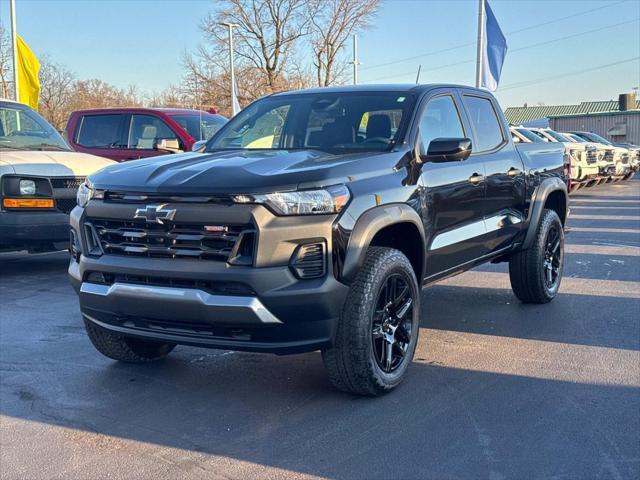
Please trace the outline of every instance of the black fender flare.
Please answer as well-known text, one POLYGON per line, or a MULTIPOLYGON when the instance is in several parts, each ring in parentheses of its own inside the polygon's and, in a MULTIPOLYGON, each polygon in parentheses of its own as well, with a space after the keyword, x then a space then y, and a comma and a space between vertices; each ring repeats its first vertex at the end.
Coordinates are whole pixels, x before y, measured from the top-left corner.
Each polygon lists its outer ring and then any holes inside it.
MULTIPOLYGON (((538 226, 543 214, 545 202, 551 193, 556 191, 560 191, 564 194, 565 204, 565 211, 568 215, 568 196, 566 184, 558 177, 544 179, 536 189, 532 198, 527 232, 523 244, 522 249, 528 249, 532 245, 536 235, 538 226)), ((566 214, 565 218, 561 218, 563 225, 566 220, 566 214)))
POLYGON ((397 203, 378 206, 368 210, 359 217, 351 233, 347 247, 342 271, 341 278, 347 284, 353 281, 364 262, 367 250, 374 236, 384 228, 395 224, 410 223, 416 227, 420 235, 422 246, 421 252, 423 256, 422 267, 422 272, 416 272, 419 285, 424 277, 425 265, 425 235, 424 226, 420 217, 414 209, 405 204, 397 203))

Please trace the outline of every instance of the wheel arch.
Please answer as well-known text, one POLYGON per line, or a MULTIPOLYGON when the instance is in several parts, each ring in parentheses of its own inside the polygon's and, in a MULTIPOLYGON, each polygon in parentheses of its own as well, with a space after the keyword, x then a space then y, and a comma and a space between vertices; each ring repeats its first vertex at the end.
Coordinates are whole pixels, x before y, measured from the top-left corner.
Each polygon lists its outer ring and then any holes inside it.
POLYGON ((559 177, 544 179, 536 190, 533 196, 530 216, 528 224, 528 228, 523 245, 523 249, 529 248, 535 239, 538 225, 545 209, 551 209, 557 212, 563 226, 565 225, 568 213, 568 197, 566 185, 559 177))
POLYGON ((425 263, 425 238, 424 227, 418 213, 406 204, 391 204, 372 208, 363 214, 357 221, 352 231, 346 251, 345 259, 342 270, 341 279, 347 284, 354 280, 364 261, 367 249, 371 246, 381 246, 395 248, 404 253, 411 263, 419 285, 424 277, 425 263))

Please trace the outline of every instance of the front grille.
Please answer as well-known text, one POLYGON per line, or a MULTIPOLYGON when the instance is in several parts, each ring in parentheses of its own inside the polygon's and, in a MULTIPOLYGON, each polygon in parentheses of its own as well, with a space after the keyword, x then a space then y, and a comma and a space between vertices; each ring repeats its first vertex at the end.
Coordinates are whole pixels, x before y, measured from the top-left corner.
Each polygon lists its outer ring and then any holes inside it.
POLYGON ((588 164, 593 164, 597 163, 597 152, 594 150, 587 150, 586 155, 586 159, 588 164))
POLYGON ((629 155, 626 153, 625 153, 621 155, 621 160, 622 164, 628 164, 629 162, 629 155))
POLYGON ((120 220, 91 218, 85 223, 88 238, 93 236, 104 254, 162 258, 179 258, 227 261, 235 264, 248 265, 252 264, 255 238, 255 228, 251 225, 199 225, 176 223, 166 221, 162 224, 148 223, 143 220, 120 220))
POLYGON ((53 189, 78 189, 81 184, 85 181, 85 177, 55 177, 50 179, 53 189))
POLYGON ((74 207, 76 206, 77 202, 75 197, 73 198, 56 198, 56 208, 60 211, 69 214, 74 207))
POLYGON ((604 155, 604 160, 608 162, 612 162, 614 159, 614 151, 612 150, 607 150, 604 155))

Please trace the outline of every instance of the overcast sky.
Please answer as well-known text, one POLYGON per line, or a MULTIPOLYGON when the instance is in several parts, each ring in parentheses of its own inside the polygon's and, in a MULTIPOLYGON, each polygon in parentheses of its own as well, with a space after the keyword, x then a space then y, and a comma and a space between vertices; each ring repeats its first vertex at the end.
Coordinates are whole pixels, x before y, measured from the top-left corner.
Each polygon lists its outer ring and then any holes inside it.
MULTIPOLYGON (((640 0, 619 1, 551 0, 491 0, 491 5, 510 46, 497 95, 503 106, 543 103, 555 104, 594 100, 612 99, 640 84, 640 0)), ((49 54, 54 61, 65 64, 81 78, 99 78, 122 87, 134 85, 145 91, 161 90, 169 84, 180 82, 180 53, 194 50, 202 39, 198 24, 213 6, 213 0, 17 0, 18 32, 38 55, 49 54)), ((371 29, 360 35, 360 81, 364 83, 414 82, 418 65, 422 64, 421 83, 442 82, 473 84, 475 76, 475 46, 478 2, 474 0, 386 0, 371 29)), ((0 21, 8 28, 8 0, 0 0, 0 21)))

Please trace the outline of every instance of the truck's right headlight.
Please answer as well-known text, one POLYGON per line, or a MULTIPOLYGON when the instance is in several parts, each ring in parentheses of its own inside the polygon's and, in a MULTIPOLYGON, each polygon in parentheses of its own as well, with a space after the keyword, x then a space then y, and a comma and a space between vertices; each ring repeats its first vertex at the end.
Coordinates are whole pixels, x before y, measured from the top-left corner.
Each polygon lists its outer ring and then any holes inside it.
POLYGON ((100 190, 96 190, 90 180, 86 179, 79 187, 77 193, 77 204, 81 207, 85 207, 89 202, 93 198, 102 198, 104 192, 100 190))
POLYGON ((323 189, 313 190, 305 190, 289 192, 278 192, 265 194, 245 195, 235 195, 233 200, 237 203, 254 203, 263 204, 279 215, 302 215, 325 214, 337 213, 341 211, 348 202, 350 198, 350 193, 347 187, 343 185, 335 185, 323 189))

